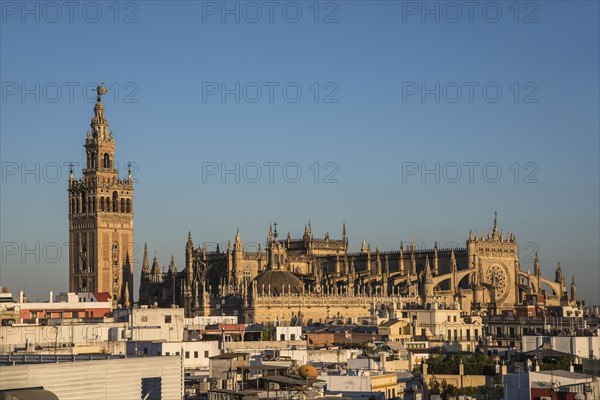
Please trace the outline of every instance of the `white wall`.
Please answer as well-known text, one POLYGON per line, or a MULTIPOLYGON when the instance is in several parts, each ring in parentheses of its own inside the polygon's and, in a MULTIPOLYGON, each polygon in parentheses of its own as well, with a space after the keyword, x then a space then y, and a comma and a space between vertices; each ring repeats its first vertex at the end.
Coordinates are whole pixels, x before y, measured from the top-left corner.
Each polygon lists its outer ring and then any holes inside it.
POLYGON ((182 399, 184 394, 183 375, 183 368, 179 357, 138 357, 125 359, 67 362, 44 364, 35 364, 11 366, 0 366, 0 389, 7 389, 42 386, 46 389, 54 393, 62 400, 141 400, 141 378, 161 377, 161 399, 182 399))
POLYGON ((277 341, 292 341, 301 339, 302 331, 302 327, 298 326, 291 326, 283 327, 279 326, 273 328, 272 340, 277 341))
POLYGON ((577 337, 563 336, 554 336, 550 337, 546 336, 523 336, 521 340, 522 344, 522 351, 525 352, 534 350, 540 347, 545 342, 550 340, 551 346, 552 349, 558 351, 571 354, 583 358, 591 358, 590 354, 600 359, 600 336, 581 336, 577 337))

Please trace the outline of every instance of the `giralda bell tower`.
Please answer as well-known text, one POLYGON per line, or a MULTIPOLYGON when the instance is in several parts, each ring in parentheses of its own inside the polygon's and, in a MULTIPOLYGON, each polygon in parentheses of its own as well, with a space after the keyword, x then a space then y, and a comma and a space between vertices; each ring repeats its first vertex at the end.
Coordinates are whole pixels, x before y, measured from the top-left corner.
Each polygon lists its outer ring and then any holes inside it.
POLYGON ((119 304, 129 308, 133 302, 133 182, 129 166, 128 175, 125 179, 119 179, 119 172, 114 163, 115 144, 113 134, 109 129, 101 97, 108 91, 104 86, 97 86, 98 97, 94 109, 94 113, 84 146, 86 151, 86 162, 81 179, 74 179, 72 166, 69 179, 69 292, 109 292, 115 306, 119 304))

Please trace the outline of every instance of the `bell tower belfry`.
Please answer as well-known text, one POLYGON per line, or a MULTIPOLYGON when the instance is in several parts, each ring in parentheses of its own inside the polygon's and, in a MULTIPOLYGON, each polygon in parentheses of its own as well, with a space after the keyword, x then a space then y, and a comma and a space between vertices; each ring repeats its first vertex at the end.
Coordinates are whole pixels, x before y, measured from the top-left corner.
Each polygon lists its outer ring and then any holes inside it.
POLYGON ((130 167, 126 178, 120 180, 119 172, 114 163, 115 144, 112 131, 109 132, 101 98, 108 90, 103 86, 97 86, 98 96, 90 126, 92 130, 87 132, 85 145, 86 155, 86 163, 81 178, 75 180, 71 166, 68 190, 69 196, 69 292, 109 292, 115 305, 133 304, 133 183, 130 167))

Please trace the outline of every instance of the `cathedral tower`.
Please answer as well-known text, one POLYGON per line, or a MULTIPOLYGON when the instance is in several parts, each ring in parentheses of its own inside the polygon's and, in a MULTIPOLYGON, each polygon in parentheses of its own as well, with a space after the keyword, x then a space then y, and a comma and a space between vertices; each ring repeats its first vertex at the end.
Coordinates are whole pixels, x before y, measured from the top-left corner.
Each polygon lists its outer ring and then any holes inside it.
POLYGON ((125 180, 118 177, 119 172, 114 163, 115 144, 112 131, 109 132, 101 97, 108 90, 100 85, 97 89, 98 95, 91 124, 91 134, 88 130, 85 145, 87 161, 81 178, 74 179, 72 167, 69 179, 69 292, 108 292, 112 296, 114 305, 133 303, 133 182, 130 169, 125 180))

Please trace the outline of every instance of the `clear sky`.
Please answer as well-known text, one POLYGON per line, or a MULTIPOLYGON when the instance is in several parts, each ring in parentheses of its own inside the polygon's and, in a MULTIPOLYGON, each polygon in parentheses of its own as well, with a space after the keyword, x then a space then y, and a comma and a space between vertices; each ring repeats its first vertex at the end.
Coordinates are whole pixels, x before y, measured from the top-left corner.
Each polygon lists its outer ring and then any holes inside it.
MULTIPOLYGON (((84 154, 83 144, 92 114, 94 84, 103 81, 110 91, 104 98, 107 117, 117 143, 116 161, 123 165, 133 162, 135 183, 135 241, 141 250, 145 241, 164 266, 173 253, 178 269, 183 268, 185 242, 190 229, 195 243, 225 244, 239 230, 249 250, 266 239, 269 223, 277 222, 281 233, 299 237, 309 219, 315 236, 339 237, 345 220, 352 250, 357 251, 363 238, 381 249, 394 250, 413 237, 420 247, 464 245, 470 230, 490 229, 494 211, 498 211, 500 229, 517 234, 522 270, 533 266, 533 251, 538 250, 544 275, 552 279, 559 260, 568 282, 575 274, 579 297, 590 303, 600 304, 599 121, 599 3, 595 1, 474 2, 338 1, 255 2, 149 1, 125 2, 3 2, 0 38, 1 111, 0 116, 2 169, 1 212, 2 260, 0 282, 15 292, 23 288, 31 298, 46 298, 48 290, 68 290, 67 163, 79 163, 75 174, 80 177, 84 154)), ((136 298, 142 251, 136 252, 136 298)))

